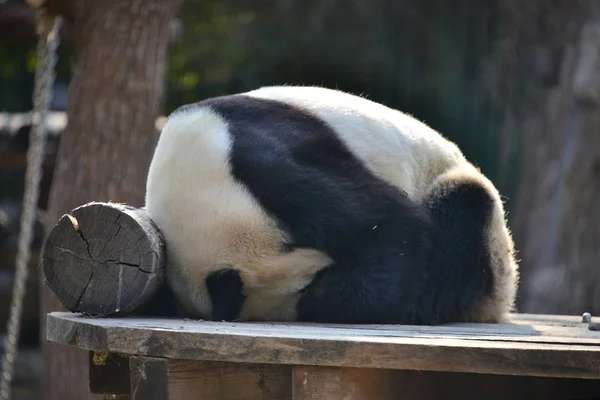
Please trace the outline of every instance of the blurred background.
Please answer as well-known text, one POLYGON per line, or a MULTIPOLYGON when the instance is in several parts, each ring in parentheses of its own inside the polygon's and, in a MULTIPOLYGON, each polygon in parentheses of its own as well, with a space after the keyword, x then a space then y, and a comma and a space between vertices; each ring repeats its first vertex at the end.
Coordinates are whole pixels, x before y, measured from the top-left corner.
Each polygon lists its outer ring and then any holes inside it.
MULTIPOLYGON (((27 288, 15 396, 37 398, 41 375, 40 314, 61 307, 39 286, 38 255, 45 233, 63 213, 84 202, 114 200, 142 206, 146 170, 162 118, 180 105, 209 97, 254 89, 263 85, 286 84, 320 85, 359 94, 416 116, 458 144, 467 156, 496 184, 504 197, 520 260, 521 276, 518 312, 567 314, 600 313, 600 19, 600 5, 594 0, 341 0, 170 0, 79 2, 72 0, 47 0, 48 8, 65 17, 54 87, 33 258, 27 288)), ((0 0, 0 332, 5 326, 11 297, 28 142, 36 60, 35 11, 22 0, 0 0)))

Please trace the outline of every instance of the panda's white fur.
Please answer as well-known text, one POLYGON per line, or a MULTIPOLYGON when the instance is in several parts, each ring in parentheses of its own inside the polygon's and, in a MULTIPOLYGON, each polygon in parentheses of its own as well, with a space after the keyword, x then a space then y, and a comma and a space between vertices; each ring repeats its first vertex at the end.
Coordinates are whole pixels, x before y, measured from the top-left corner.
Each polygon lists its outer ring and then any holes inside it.
POLYGON ((277 319, 290 320, 294 318, 293 308, 300 289, 312 279, 314 273, 331 262, 327 256, 315 250, 301 249, 288 253, 280 253, 280 244, 287 237, 264 212, 246 188, 232 179, 228 162, 230 140, 226 121, 209 109, 204 108, 170 118, 163 128, 148 175, 146 202, 147 212, 166 238, 168 249, 167 279, 176 294, 186 293, 178 298, 187 311, 198 317, 211 315, 211 304, 205 282, 206 276, 224 266, 233 265, 240 269, 244 280, 247 299, 242 315, 243 319, 277 319), (286 285, 274 285, 284 280, 286 285))
MULTIPOLYGON (((289 241, 288 236, 264 210, 249 190, 233 178, 229 162, 232 140, 228 122, 210 107, 198 105, 172 114, 164 125, 148 174, 146 200, 146 209, 165 237, 167 245, 167 278, 178 300, 192 317, 205 318, 211 316, 211 300, 206 288, 205 279, 211 272, 233 265, 240 273, 244 286, 245 299, 239 320, 294 320, 300 290, 311 282, 316 272, 332 263, 329 256, 315 249, 296 249, 290 252, 281 252, 281 244, 289 241)), ((279 86, 263 88, 243 94, 254 98, 279 101, 305 110, 326 122, 352 152, 372 173, 403 191, 418 204, 426 204, 461 182, 474 181, 486 188, 494 200, 494 210, 487 234, 494 284, 493 293, 474 307, 468 320, 484 322, 503 322, 513 306, 518 276, 511 236, 506 224, 502 201, 494 185, 464 158, 457 146, 423 123, 408 115, 360 97, 334 90, 316 87, 279 86)))

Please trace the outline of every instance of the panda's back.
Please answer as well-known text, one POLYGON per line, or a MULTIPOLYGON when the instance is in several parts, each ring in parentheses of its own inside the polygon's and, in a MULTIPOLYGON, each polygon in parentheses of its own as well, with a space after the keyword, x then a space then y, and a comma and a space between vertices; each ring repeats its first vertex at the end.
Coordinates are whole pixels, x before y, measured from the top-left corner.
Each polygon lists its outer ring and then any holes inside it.
POLYGON ((282 102, 303 109, 322 120, 332 128, 341 140, 373 173, 407 193, 414 201, 420 201, 427 192, 427 188, 439 175, 456 166, 469 164, 457 146, 424 123, 409 115, 359 96, 328 88, 307 86, 273 86, 258 89, 243 94, 252 97, 282 102))

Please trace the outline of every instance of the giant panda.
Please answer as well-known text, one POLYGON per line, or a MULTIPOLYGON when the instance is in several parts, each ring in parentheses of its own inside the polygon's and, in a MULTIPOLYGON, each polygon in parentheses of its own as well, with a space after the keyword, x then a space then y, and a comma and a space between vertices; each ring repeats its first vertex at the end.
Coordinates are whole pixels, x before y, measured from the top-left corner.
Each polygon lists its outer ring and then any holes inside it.
POLYGON ((362 97, 324 87, 272 86, 238 94, 212 98, 178 108, 166 119, 149 168, 146 192, 146 210, 166 238, 167 281, 186 317, 222 321, 301 321, 327 323, 382 324, 438 324, 456 322, 503 322, 512 310, 518 279, 518 268, 501 198, 495 186, 468 161, 455 144, 413 117, 362 97))

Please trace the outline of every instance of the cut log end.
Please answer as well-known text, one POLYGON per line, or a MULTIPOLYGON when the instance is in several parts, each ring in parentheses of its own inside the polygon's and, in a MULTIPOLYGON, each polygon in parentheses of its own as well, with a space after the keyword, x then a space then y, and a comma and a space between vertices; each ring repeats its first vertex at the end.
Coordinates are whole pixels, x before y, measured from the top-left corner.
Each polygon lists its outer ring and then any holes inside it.
POLYGON ((64 215, 49 234, 44 245, 43 268, 46 283, 69 311, 83 313, 96 316, 113 316, 130 314, 142 308, 159 291, 164 279, 164 241, 159 231, 143 209, 138 209, 121 204, 92 202, 77 208, 69 215, 64 215))

